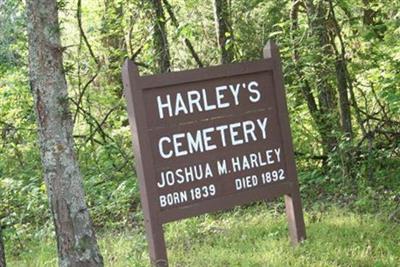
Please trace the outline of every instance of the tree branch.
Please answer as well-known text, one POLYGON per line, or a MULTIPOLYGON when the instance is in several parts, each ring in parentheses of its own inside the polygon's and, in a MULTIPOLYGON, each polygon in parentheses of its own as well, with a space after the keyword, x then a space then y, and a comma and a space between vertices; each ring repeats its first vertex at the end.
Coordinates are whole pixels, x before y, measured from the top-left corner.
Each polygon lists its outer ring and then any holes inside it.
MULTIPOLYGON (((194 49, 193 45, 187 37, 184 37, 184 41, 192 56, 195 60, 198 66, 201 68, 204 66, 198 55, 194 49)), ((168 0, 163 0, 163 2, 170 17, 173 25, 177 28, 175 29, 179 29, 179 23, 173 11, 173 9, 168 0)))

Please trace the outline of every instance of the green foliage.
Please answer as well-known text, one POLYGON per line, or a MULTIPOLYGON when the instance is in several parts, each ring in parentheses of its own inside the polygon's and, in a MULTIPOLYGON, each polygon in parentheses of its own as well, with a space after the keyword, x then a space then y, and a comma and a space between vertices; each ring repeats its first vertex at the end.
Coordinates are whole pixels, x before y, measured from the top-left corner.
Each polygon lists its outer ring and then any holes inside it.
POLYGON ((24 58, 26 55, 26 39, 24 31, 25 25, 25 18, 24 7, 20 1, 3 1, 0 4, 0 68, 0 74, 8 69, 16 66, 17 64, 21 66, 25 65, 24 58))

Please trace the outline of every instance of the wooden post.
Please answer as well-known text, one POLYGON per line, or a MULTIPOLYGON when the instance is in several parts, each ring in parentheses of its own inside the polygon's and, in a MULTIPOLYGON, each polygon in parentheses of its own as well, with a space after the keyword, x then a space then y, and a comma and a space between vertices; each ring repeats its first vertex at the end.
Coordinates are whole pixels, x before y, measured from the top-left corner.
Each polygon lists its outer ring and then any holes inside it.
POLYGON ((5 251, 2 235, 2 229, 0 224, 0 267, 6 267, 5 251))
POLYGON ((143 91, 139 84, 140 75, 137 67, 132 61, 128 60, 124 63, 123 72, 123 80, 125 91, 124 91, 127 102, 128 115, 132 133, 132 142, 136 157, 136 167, 139 178, 139 182, 141 197, 141 202, 143 208, 147 240, 149 245, 150 258, 153 266, 158 267, 167 267, 168 265, 166 248, 162 223, 158 217, 159 209, 158 202, 150 199, 156 196, 155 188, 149 185, 150 181, 143 177, 151 177, 153 173, 153 160, 149 153, 142 153, 140 149, 152 147, 145 137, 147 135, 146 128, 146 121, 144 116, 145 112, 145 106, 143 102, 143 91))
POLYGON ((300 195, 299 193, 294 193, 291 195, 285 195, 285 203, 286 213, 288 221, 289 234, 293 245, 296 245, 302 242, 306 238, 305 227, 302 210, 300 195))
MULTIPOLYGON (((282 126, 283 132, 286 134, 285 139, 286 146, 284 147, 285 151, 288 155, 288 160, 291 162, 288 165, 288 172, 292 179, 291 193, 285 195, 285 205, 288 222, 289 234, 293 245, 297 245, 306 238, 305 227, 301 201, 299 190, 299 187, 295 165, 293 147, 289 122, 287 116, 281 116, 282 126)), ((283 81, 282 67, 278 47, 273 41, 268 41, 263 50, 263 55, 265 59, 271 58, 273 60, 274 68, 274 81, 276 84, 277 92, 281 97, 277 98, 283 100, 286 98, 282 81, 283 81)), ((288 114, 286 101, 282 101, 282 106, 285 110, 279 114, 288 114)))

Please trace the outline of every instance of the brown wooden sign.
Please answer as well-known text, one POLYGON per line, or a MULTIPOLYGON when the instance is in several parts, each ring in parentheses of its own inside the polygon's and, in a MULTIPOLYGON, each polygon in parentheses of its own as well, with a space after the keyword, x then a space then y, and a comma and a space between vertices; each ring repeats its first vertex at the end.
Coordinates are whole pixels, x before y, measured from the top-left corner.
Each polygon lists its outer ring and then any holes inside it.
POLYGON ((264 49, 264 59, 253 62, 225 65, 193 70, 140 77, 136 65, 127 59, 123 69, 123 78, 134 147, 147 235, 152 264, 156 266, 168 266, 162 225, 168 222, 201 214, 220 210, 255 201, 269 199, 284 195, 291 239, 294 245, 305 238, 305 230, 288 118, 288 114, 282 80, 281 64, 278 51, 275 45, 269 43, 264 49))

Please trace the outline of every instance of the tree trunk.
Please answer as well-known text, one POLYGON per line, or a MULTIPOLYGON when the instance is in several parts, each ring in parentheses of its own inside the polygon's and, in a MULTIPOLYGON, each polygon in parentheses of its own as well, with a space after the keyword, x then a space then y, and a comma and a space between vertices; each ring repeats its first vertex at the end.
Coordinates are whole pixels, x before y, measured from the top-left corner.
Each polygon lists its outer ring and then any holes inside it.
POLYGON ((338 22, 336 18, 334 7, 332 0, 329 0, 330 17, 330 21, 332 21, 334 26, 334 30, 331 37, 331 44, 335 51, 336 55, 336 60, 335 64, 336 70, 336 77, 339 95, 339 101, 340 119, 342 130, 348 138, 352 138, 353 131, 352 133, 351 111, 349 97, 348 93, 351 81, 348 79, 347 72, 347 68, 346 51, 345 44, 342 37, 341 30, 338 22), (335 40, 336 36, 339 40, 340 46, 340 53, 336 45, 335 40))
POLYGON ((2 229, 0 225, 0 267, 6 267, 5 251, 2 235, 2 229))
POLYGON ((155 57, 157 62, 157 72, 162 73, 170 71, 170 58, 169 47, 166 30, 165 23, 166 22, 161 1, 162 0, 150 0, 154 16, 154 24, 153 41, 155 53, 155 57))
POLYGON ((306 79, 305 74, 301 65, 300 55, 299 50, 299 43, 297 40, 296 36, 298 29, 298 15, 300 2, 296 0, 292 0, 292 8, 290 13, 291 25, 290 33, 292 49, 292 57, 295 68, 295 72, 301 81, 300 86, 301 91, 306 101, 308 109, 315 124, 316 124, 318 131, 321 136, 323 135, 319 126, 321 125, 320 116, 320 112, 316 103, 315 98, 310 85, 310 82, 306 79))
POLYGON ((369 25, 373 25, 374 23, 375 12, 374 10, 370 8, 370 0, 362 0, 363 6, 363 24, 368 26, 369 25))
MULTIPOLYGON (((321 139, 322 143, 324 159, 331 149, 327 144, 329 143, 326 131, 326 127, 322 126, 325 124, 324 117, 317 105, 315 97, 311 87, 310 82, 306 77, 300 57, 300 51, 299 44, 297 36, 298 26, 298 17, 300 2, 296 0, 292 0, 292 7, 290 15, 291 23, 291 35, 292 53, 292 57, 295 69, 296 74, 300 81, 300 88, 303 96, 307 104, 308 109, 312 118, 317 131, 321 139)), ((325 164, 325 158, 324 161, 325 164)))
POLYGON ((343 131, 347 137, 352 138, 352 129, 351 114, 350 103, 348 94, 348 90, 346 74, 345 64, 342 59, 337 59, 336 66, 336 74, 338 86, 339 96, 339 102, 340 118, 341 126, 343 131))
POLYGON ((217 37, 218 43, 221 53, 221 62, 224 64, 232 62, 234 59, 233 43, 232 45, 233 37, 231 23, 229 17, 228 3, 227 0, 214 0, 214 15, 217 37))
POLYGON ((123 92, 122 87, 122 82, 121 78, 120 69, 123 63, 123 60, 126 54, 125 35, 123 28, 123 3, 118 1, 112 0, 107 0, 105 3, 105 9, 102 21, 101 36, 102 34, 101 40, 103 45, 107 51, 107 55, 105 58, 108 71, 107 76, 109 82, 115 89, 113 90, 118 98, 122 97, 123 92))
POLYGON ((59 266, 103 266, 103 260, 98 248, 95 234, 85 201, 82 179, 74 151, 74 145, 72 137, 72 120, 69 112, 67 85, 63 68, 62 55, 63 50, 60 39, 60 31, 58 19, 57 0, 27 0, 27 15, 29 51, 30 84, 34 99, 39 133, 39 142, 45 181, 56 233, 59 259, 59 266))
POLYGON ((325 3, 321 1, 315 6, 312 0, 306 0, 307 14, 311 31, 317 40, 317 44, 320 49, 316 49, 316 64, 321 64, 316 67, 316 75, 317 79, 316 83, 318 95, 319 107, 321 115, 321 126, 323 134, 321 137, 323 141, 326 152, 332 151, 338 143, 338 140, 334 133, 338 130, 339 120, 337 113, 337 100, 334 89, 329 80, 329 75, 331 71, 329 68, 329 63, 326 63, 325 60, 333 57, 333 52, 330 44, 329 37, 326 27, 325 15, 326 11, 325 3))

